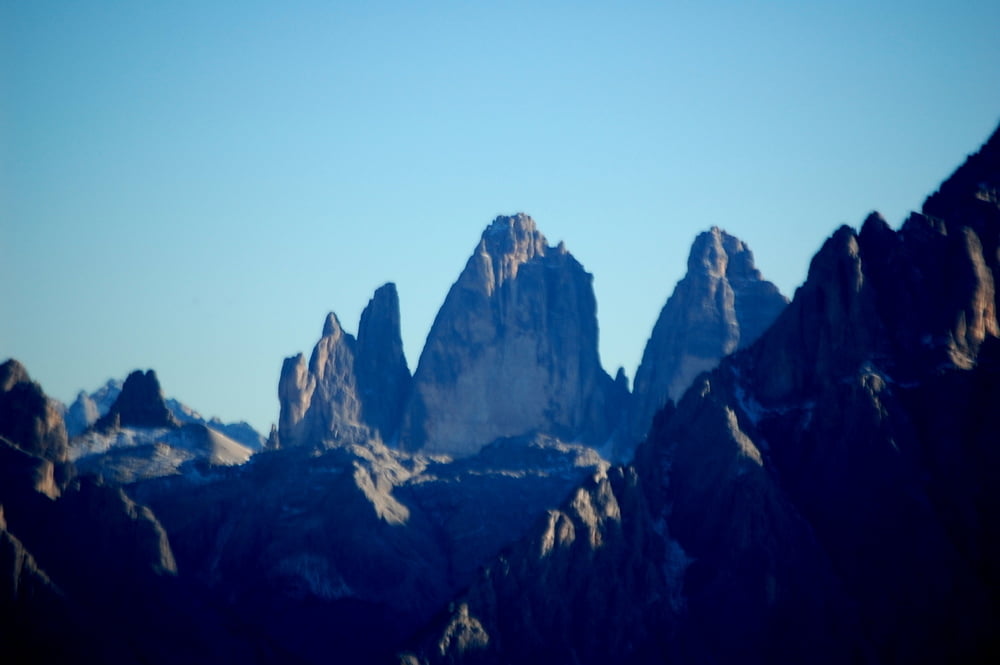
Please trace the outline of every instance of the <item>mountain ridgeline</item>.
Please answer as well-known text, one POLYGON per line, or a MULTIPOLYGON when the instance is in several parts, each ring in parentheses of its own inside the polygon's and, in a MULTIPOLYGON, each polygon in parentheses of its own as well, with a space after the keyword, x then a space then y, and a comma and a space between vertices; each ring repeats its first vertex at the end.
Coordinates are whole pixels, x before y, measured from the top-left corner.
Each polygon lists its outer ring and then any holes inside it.
POLYGON ((433 663, 572 662, 791 663, 987 663, 1000 651, 1000 499, 996 404, 1000 396, 1000 351, 997 279, 1000 266, 1000 136, 998 132, 895 232, 875 213, 857 231, 844 227, 833 233, 813 260, 805 283, 756 343, 727 357, 712 372, 698 376, 676 405, 660 410, 631 467, 581 491, 616 508, 581 512, 579 495, 563 506, 571 520, 553 517, 493 564, 401 661, 433 663), (646 609, 640 613, 611 611, 620 592, 646 609), (611 589, 591 597, 592 580, 616 579, 611 589), (590 516, 587 537, 572 513, 590 516), (523 598, 548 601, 527 607, 523 598))
POLYGON ((756 339, 788 302, 773 285, 762 278, 745 243, 716 228, 699 236, 692 247, 688 271, 665 306, 645 350, 633 397, 621 370, 615 380, 601 367, 598 350, 598 327, 592 277, 562 244, 552 247, 529 216, 499 216, 488 227, 436 316, 411 382, 400 341, 398 296, 392 283, 378 289, 362 316, 358 339, 343 331, 335 314, 329 313, 322 336, 307 363, 301 354, 285 360, 279 385, 281 408, 279 435, 282 446, 319 446, 363 440, 373 435, 406 451, 469 457, 495 441, 510 437, 541 435, 598 448, 614 458, 627 459, 648 428, 654 413, 670 399, 676 399, 701 371, 713 368, 722 357, 756 339))
POLYGON ((527 215, 499 216, 485 230, 437 315, 412 376, 402 351, 398 294, 391 283, 376 289, 353 337, 330 312, 313 352, 285 359, 278 383, 280 418, 265 447, 253 431, 244 446, 189 409, 164 399, 154 372, 137 372, 78 400, 63 412, 15 360, 0 365, 0 659, 33 662, 502 664, 507 663, 871 663, 989 662, 1000 649, 1000 452, 996 444, 1000 423, 1000 131, 895 231, 875 212, 857 230, 842 226, 825 241, 791 302, 760 274, 745 243, 715 227, 695 238, 683 277, 659 314, 630 392, 622 369, 614 379, 601 367, 592 278, 562 244, 552 247, 527 215))

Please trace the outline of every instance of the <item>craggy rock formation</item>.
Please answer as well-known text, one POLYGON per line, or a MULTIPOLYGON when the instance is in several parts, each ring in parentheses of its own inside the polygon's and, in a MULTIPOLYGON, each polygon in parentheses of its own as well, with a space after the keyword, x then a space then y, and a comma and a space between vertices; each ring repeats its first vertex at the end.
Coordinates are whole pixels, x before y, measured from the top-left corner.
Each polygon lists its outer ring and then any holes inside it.
POLYGON ((175 428, 181 425, 167 407, 159 382, 154 371, 150 369, 144 373, 139 370, 132 372, 126 379, 118 396, 108 412, 97 421, 94 426, 97 430, 106 431, 122 426, 154 428, 159 427, 175 428))
MULTIPOLYGON (((125 485, 141 479, 187 472, 203 466, 243 464, 253 454, 252 450, 210 426, 195 412, 171 399, 184 419, 183 425, 165 399, 155 373, 151 369, 144 373, 137 370, 129 375, 106 412, 92 426, 73 438, 69 447, 69 456, 79 473, 100 477, 112 484, 125 485)), ((245 436, 250 428, 250 441, 258 437, 249 426, 232 425, 228 427, 214 420, 208 421, 245 436)), ((107 395, 115 393, 115 382, 110 382, 97 393, 107 395)), ((86 404, 88 400, 79 398, 74 404, 86 404)), ((99 400, 91 398, 96 406, 99 400)))
POLYGON ((700 373, 713 369, 721 358, 752 343, 771 325, 788 301, 771 282, 764 280, 754 264, 753 255, 744 242, 714 227, 695 238, 688 260, 688 270, 662 309, 644 351, 635 379, 630 424, 632 441, 637 441, 646 435, 656 412, 669 400, 676 402, 700 373))
MULTIPOLYGON (((672 635, 671 625, 682 608, 681 584, 688 561, 683 552, 654 521, 634 469, 617 467, 591 475, 560 507, 548 510, 525 539, 510 547, 482 571, 469 591, 456 600, 420 639, 422 652, 434 663, 494 663, 631 662, 639 659, 662 660, 672 635)), ((400 663, 422 662, 417 652, 401 653, 400 663)))
POLYGON ((598 355, 598 334, 592 278, 562 245, 550 247, 529 216, 497 217, 483 234, 475 252, 447 296, 433 324, 414 375, 412 395, 406 411, 401 444, 408 449, 459 456, 472 455, 495 439, 537 432, 592 445, 604 445, 620 420, 626 396, 601 367, 598 355))
POLYGON ((285 359, 279 381, 280 412, 278 438, 285 447, 301 445, 317 446, 327 442, 359 442, 372 435, 387 441, 392 440, 398 428, 404 400, 409 390, 410 376, 402 350, 398 296, 394 285, 390 283, 379 288, 363 312, 357 340, 343 330, 335 314, 331 312, 326 319, 322 335, 307 365, 302 354, 285 359))
MULTIPOLYGON (((609 646, 626 645, 612 658, 618 662, 811 663, 901 663, 988 662, 1000 649, 1000 506, 997 402, 1000 398, 1000 350, 996 281, 1000 227, 1000 134, 996 134, 897 232, 876 215, 869 216, 860 233, 841 227, 813 259, 808 278, 791 303, 755 344, 722 360, 716 370, 698 377, 676 406, 661 411, 635 457, 634 468, 642 499, 629 508, 619 499, 620 521, 637 520, 647 537, 668 534, 686 556, 682 584, 668 585, 654 578, 649 585, 659 593, 682 588, 675 612, 607 620, 600 635, 570 627, 602 613, 602 602, 613 602, 616 584, 601 599, 579 601, 571 581, 553 582, 540 554, 529 547, 491 565, 487 573, 401 661, 462 663, 541 662, 607 662, 609 646)), ((573 568, 579 580, 620 579, 622 563, 612 556, 573 568)))
POLYGON ((31 380, 26 370, 17 360, 9 359, 0 366, 0 435, 27 452, 55 462, 67 459, 67 436, 64 423, 56 405, 44 395, 39 385, 31 380))
MULTIPOLYGON (((64 415, 68 435, 72 439, 80 436, 92 429, 98 419, 107 414, 123 389, 123 381, 116 379, 109 379, 105 384, 90 394, 80 391, 74 401, 65 408, 64 415)), ((199 412, 187 405, 173 398, 167 398, 164 402, 171 414, 183 425, 192 424, 205 426, 232 439, 238 443, 253 450, 264 448, 265 438, 246 422, 225 423, 217 418, 206 419, 199 412)))
POLYGON ((394 284, 388 283, 378 288, 362 313, 359 324, 355 368, 358 388, 361 396, 361 418, 383 441, 392 442, 397 434, 404 405, 410 389, 411 377, 403 350, 400 328, 400 316, 398 295, 394 284))

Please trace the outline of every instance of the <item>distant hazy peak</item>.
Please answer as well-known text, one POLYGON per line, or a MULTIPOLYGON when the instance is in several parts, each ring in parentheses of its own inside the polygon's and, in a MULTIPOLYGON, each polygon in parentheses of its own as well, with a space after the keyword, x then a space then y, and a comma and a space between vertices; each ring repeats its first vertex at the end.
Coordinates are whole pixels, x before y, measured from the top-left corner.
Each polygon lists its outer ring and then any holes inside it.
POLYGON ((127 377, 117 398, 109 411, 96 422, 95 427, 102 430, 113 428, 117 425, 141 427, 179 427, 180 423, 168 408, 158 378, 151 368, 145 372, 136 369, 127 377))

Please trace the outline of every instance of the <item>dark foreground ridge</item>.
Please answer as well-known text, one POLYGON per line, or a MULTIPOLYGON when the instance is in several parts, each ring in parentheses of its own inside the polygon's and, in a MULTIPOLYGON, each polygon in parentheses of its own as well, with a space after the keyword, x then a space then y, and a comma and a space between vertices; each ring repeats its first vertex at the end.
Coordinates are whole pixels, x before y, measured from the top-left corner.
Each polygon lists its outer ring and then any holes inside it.
POLYGON ((1000 341, 997 337, 1000 140, 995 136, 896 232, 872 214, 858 233, 846 227, 837 231, 814 258, 807 281, 758 342, 722 361, 718 369, 698 377, 676 406, 661 410, 632 467, 610 470, 608 478, 584 487, 530 537, 498 558, 400 662, 461 663, 547 662, 882 663, 989 662, 1000 646, 1000 490, 994 481, 1000 471, 995 404, 1000 397, 1000 341))

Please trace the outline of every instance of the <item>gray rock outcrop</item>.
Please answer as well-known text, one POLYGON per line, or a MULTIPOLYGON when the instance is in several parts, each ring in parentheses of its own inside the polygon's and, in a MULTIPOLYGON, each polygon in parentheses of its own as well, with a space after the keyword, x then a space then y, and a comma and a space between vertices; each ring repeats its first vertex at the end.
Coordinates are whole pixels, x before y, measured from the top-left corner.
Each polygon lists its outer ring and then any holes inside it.
POLYGON ((602 446, 618 424, 626 396, 601 367, 598 354, 598 331, 592 278, 562 245, 551 248, 530 217, 519 214, 497 217, 486 230, 461 275, 450 290, 432 326, 414 376, 412 394, 405 414, 401 442, 407 449, 468 457, 496 439, 535 433, 602 446))
POLYGON ((752 343, 769 327, 788 302, 775 285, 763 278, 754 263, 753 254, 744 242, 714 226, 696 238, 689 255, 687 274, 677 285, 661 311, 647 344, 635 378, 630 422, 631 440, 636 442, 646 435, 655 413, 669 400, 676 402, 699 374, 714 368, 723 357, 752 343))
POLYGON ((278 436, 282 446, 320 445, 326 442, 357 442, 372 436, 391 441, 397 431, 405 398, 409 390, 410 375, 402 349, 398 296, 394 285, 390 283, 378 288, 362 314, 358 339, 344 331, 334 312, 327 316, 322 335, 307 364, 302 354, 287 358, 283 364, 279 381, 280 410, 278 436))

